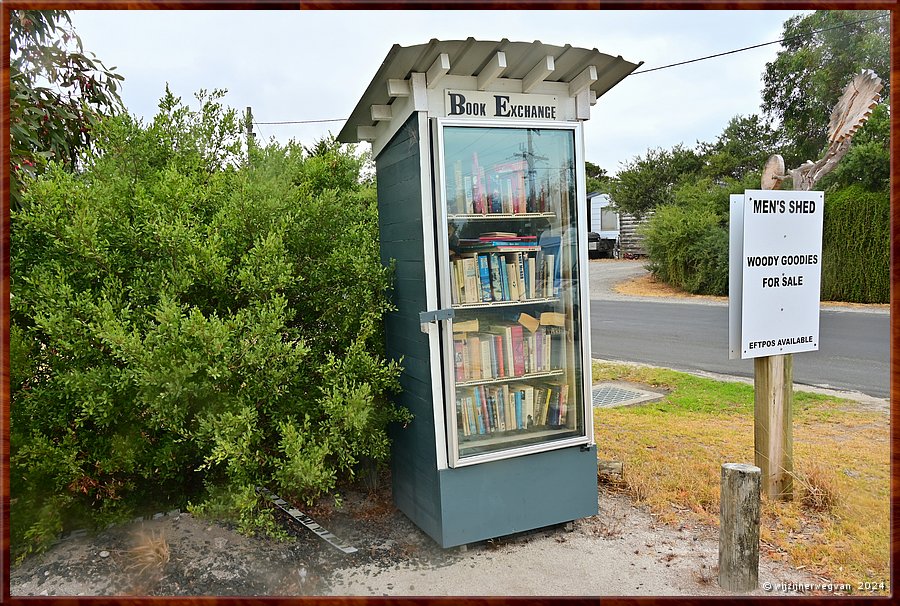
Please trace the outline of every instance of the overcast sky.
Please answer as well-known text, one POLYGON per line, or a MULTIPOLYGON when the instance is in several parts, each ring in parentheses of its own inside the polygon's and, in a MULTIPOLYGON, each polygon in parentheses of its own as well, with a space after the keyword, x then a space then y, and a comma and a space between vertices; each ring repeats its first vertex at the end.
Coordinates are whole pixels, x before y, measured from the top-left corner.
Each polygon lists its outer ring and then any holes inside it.
MULTIPOLYGON (((175 94, 188 101, 198 89, 227 88, 226 104, 241 110, 250 105, 256 122, 339 119, 346 120, 393 44, 405 46, 427 43, 431 38, 527 41, 592 48, 642 65, 647 69, 780 39, 784 20, 800 11, 166 11, 97 11, 73 11, 73 23, 86 48, 125 77, 123 99, 129 112, 150 121, 167 82, 175 94)), ((599 100, 585 129, 586 159, 615 174, 624 162, 652 148, 714 140, 732 116, 760 113, 760 94, 765 63, 774 59, 780 45, 774 45, 649 73, 629 76, 599 100)), ((343 121, 308 125, 258 125, 257 137, 285 141, 292 137, 306 144, 341 129, 343 121)))

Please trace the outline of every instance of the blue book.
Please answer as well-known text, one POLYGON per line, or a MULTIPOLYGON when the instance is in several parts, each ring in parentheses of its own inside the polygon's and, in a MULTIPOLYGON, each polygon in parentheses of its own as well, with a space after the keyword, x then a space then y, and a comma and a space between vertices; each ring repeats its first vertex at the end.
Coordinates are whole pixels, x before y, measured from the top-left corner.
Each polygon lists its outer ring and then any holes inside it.
POLYGON ((509 285, 509 279, 507 265, 502 258, 498 258, 501 281, 501 289, 502 301, 511 300, 509 285))
POLYGON ((519 429, 523 429, 522 407, 524 396, 524 391, 517 391, 515 394, 515 407, 516 427, 519 429))
POLYGON ((478 262, 481 291, 481 297, 482 301, 489 302, 493 300, 491 292, 491 275, 489 262, 487 254, 478 254, 478 262))
POLYGON ((474 404, 476 421, 477 422, 478 434, 485 434, 485 423, 486 419, 483 418, 483 412, 481 402, 481 397, 480 388, 476 387, 474 390, 475 396, 475 400, 474 404))

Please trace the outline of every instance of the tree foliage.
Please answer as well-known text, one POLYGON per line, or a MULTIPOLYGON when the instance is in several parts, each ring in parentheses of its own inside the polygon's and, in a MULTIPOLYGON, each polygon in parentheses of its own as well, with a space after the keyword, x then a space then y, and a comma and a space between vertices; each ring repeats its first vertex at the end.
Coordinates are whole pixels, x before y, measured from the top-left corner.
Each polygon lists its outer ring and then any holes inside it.
POLYGON ((887 84, 890 74, 890 20, 888 11, 846 11, 824 10, 789 18, 783 25, 783 47, 773 62, 767 63, 763 77, 762 108, 764 115, 777 121, 782 154, 789 165, 796 166, 807 160, 816 160, 827 143, 827 132, 831 110, 852 77, 864 69, 871 69, 887 84))
POLYGON ((340 478, 351 476, 361 460, 384 461, 388 455, 387 424, 408 417, 386 398, 397 388, 398 365, 383 359, 382 315, 391 307, 385 295, 391 274, 379 262, 375 190, 359 183, 360 158, 331 142, 309 157, 298 144, 254 148, 249 162, 242 156, 237 115, 221 104, 221 93, 198 93, 198 109, 190 108, 167 92, 154 121, 146 126, 125 115, 102 120, 92 132, 96 153, 84 154, 82 169, 74 174, 55 162, 27 190, 22 207, 12 211, 11 326, 11 441, 12 525, 17 552, 46 542, 70 516, 88 514, 95 523, 134 514, 145 503, 179 503, 188 495, 199 510, 232 512, 247 530, 268 523, 258 507, 254 486, 265 485, 295 499, 309 499, 333 489, 340 478))
POLYGON ((698 153, 703 160, 703 167, 700 172, 706 177, 716 180, 728 178, 740 179, 748 173, 761 171, 766 161, 773 152, 774 146, 774 133, 768 124, 755 115, 745 116, 737 115, 730 120, 714 143, 698 143, 698 153))
POLYGON ((18 206, 24 181, 42 172, 50 160, 72 166, 76 164, 79 150, 90 146, 91 128, 102 115, 122 110, 118 82, 124 78, 114 72, 115 68, 108 69, 92 54, 85 54, 81 41, 72 28, 69 14, 59 10, 10 10, 10 164, 12 203, 18 206))
POLYGON ((586 193, 598 192, 609 193, 611 179, 606 170, 591 162, 585 161, 586 193))
POLYGON ((636 216, 642 216, 649 210, 663 204, 671 203, 674 199, 674 190, 678 183, 688 175, 698 174, 702 166, 702 160, 695 151, 680 144, 669 150, 660 148, 648 150, 645 156, 639 156, 627 162, 619 172, 615 181, 611 185, 611 195, 617 207, 636 216))

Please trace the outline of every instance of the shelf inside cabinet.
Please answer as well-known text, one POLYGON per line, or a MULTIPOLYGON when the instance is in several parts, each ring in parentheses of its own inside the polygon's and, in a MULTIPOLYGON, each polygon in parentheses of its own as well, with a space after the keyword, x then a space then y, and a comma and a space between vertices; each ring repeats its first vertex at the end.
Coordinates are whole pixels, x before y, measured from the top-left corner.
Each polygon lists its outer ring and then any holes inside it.
POLYGON ((526 439, 534 439, 543 440, 562 437, 572 434, 573 429, 566 426, 555 428, 533 429, 513 430, 499 433, 487 434, 476 434, 460 438, 461 451, 490 445, 492 446, 514 442, 526 439))
POLYGON ((547 219, 556 219, 556 213, 550 212, 542 213, 500 213, 456 214, 449 214, 447 218, 451 221, 484 220, 508 220, 515 219, 519 220, 540 218, 547 219))
POLYGON ((549 303, 559 303, 559 297, 552 298, 540 298, 520 300, 504 301, 487 301, 476 303, 461 303, 453 304, 451 308, 460 310, 475 309, 481 309, 501 307, 509 307, 523 305, 533 305, 549 303))
POLYGON ((495 377, 487 379, 483 379, 463 381, 458 381, 456 384, 457 388, 496 384, 500 384, 514 382, 520 382, 530 380, 550 378, 562 376, 564 372, 563 368, 550 371, 533 373, 528 373, 521 375, 513 376, 495 377))

